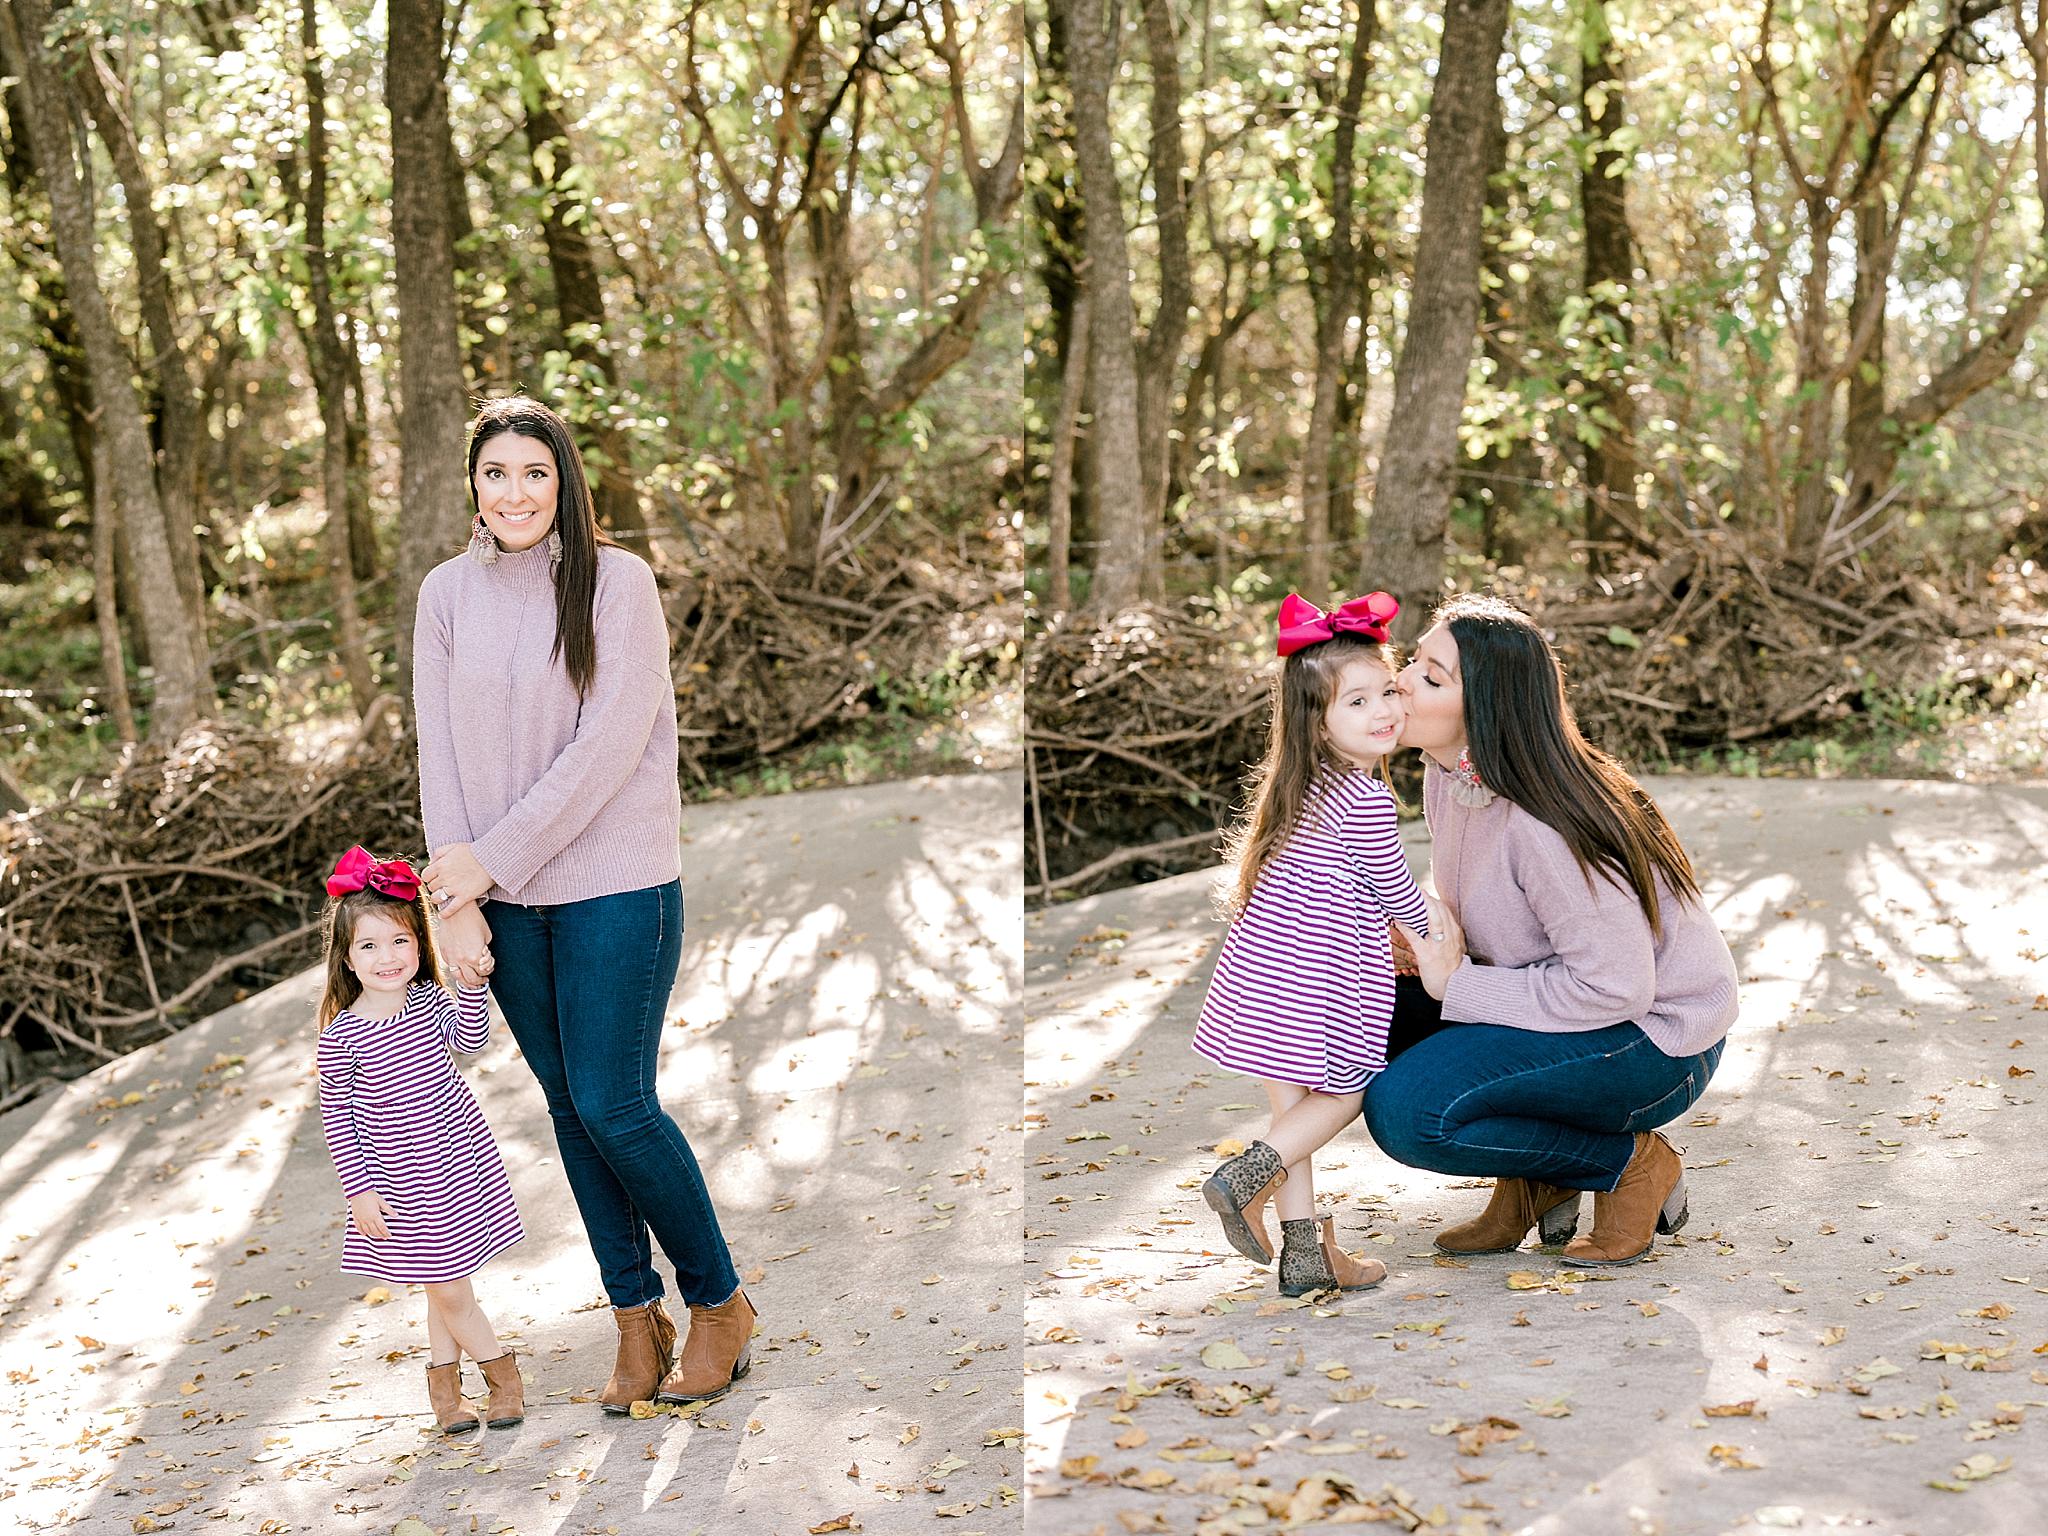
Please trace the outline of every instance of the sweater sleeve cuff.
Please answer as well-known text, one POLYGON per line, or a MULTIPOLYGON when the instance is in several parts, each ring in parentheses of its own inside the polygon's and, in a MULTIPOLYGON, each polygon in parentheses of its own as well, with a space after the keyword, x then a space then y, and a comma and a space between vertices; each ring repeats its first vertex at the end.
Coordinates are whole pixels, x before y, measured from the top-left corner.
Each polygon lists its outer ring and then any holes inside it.
POLYGON ((1467 956, 1448 978, 1441 1004, 1441 1017, 1447 1021, 1461 1023, 1503 1022, 1492 1016, 1501 1011, 1497 1006, 1496 988, 1487 984, 1492 967, 1482 966, 1467 956))
POLYGON ((509 817, 470 845, 472 854, 498 888, 508 892, 516 892, 530 882, 536 870, 527 866, 517 831, 508 824, 513 818, 509 817))

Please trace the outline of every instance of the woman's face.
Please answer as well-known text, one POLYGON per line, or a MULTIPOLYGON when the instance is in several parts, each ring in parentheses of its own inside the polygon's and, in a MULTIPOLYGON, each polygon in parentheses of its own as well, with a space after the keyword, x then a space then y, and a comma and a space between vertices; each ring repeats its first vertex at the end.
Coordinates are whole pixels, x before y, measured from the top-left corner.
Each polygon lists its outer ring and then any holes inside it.
POLYGON ((559 474, 552 451, 542 441, 510 432, 502 432, 488 440, 479 451, 474 476, 474 493, 484 522, 503 550, 515 552, 537 545, 554 528, 558 501, 559 474))
POLYGON ((1400 672, 1399 687, 1409 709, 1401 743, 1419 749, 1449 765, 1466 746, 1458 646, 1447 624, 1432 627, 1417 641, 1412 661, 1400 672))

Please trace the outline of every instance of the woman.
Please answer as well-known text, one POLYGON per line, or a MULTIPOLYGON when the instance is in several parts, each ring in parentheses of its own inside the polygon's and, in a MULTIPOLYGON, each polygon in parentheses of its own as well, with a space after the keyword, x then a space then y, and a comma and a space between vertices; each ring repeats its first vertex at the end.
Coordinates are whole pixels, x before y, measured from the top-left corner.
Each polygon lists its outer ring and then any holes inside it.
POLYGON ((432 570, 420 590, 413 659, 423 812, 431 858, 423 878, 440 911, 445 950, 460 972, 484 973, 546 1098, 563 1164, 618 1324, 618 1359, 600 1400, 606 1412, 625 1413, 635 1401, 696 1402, 724 1395, 747 1370, 754 1311, 741 1288, 706 1186, 687 1141, 656 1099, 657 1046, 682 947, 676 724, 666 622, 650 567, 599 532, 584 468, 565 423, 545 406, 519 397, 491 401, 476 418, 467 448, 474 520, 469 550, 432 570), (649 1236, 672 1263, 691 1319, 679 1359, 649 1236))
POLYGON ((1397 1161, 1438 1172, 1497 1179, 1484 1214, 1438 1233, 1436 1247, 1458 1256, 1516 1249, 1534 1226, 1552 1243, 1575 1230, 1581 1191, 1595 1191, 1593 1229, 1563 1249, 1573 1265, 1619 1265, 1645 1258, 1658 1231, 1677 1231, 1688 1215, 1681 1160, 1656 1128, 1682 1115, 1706 1088, 1737 1010, 1737 977, 1729 949, 1703 904, 1690 861, 1661 811, 1619 764, 1584 741, 1565 698, 1559 661, 1533 621, 1509 603, 1484 596, 1457 596, 1442 605, 1400 678, 1410 708, 1403 741, 1425 752, 1425 800, 1436 889, 1457 920, 1414 948, 1421 984, 1399 988, 1389 1068, 1369 1085, 1362 1112, 1375 1141, 1397 1161))

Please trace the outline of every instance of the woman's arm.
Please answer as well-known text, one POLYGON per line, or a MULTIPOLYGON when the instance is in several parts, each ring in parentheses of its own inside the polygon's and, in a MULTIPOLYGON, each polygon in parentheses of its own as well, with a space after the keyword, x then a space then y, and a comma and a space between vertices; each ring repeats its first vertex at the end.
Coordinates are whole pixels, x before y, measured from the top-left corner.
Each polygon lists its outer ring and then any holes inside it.
POLYGON ((597 674, 580 713, 576 734, 547 771, 495 825, 475 838, 469 851, 500 887, 516 891, 581 833, 631 776, 643 758, 665 698, 674 698, 668 667, 668 632, 652 570, 643 561, 631 557, 614 562, 614 575, 600 585, 595 623, 597 674))
POLYGON ((470 842, 472 835, 462 794, 449 710, 449 674, 452 640, 449 615, 444 611, 431 576, 420 590, 413 649, 413 696, 418 745, 422 813, 429 856, 445 845, 470 842))
POLYGON ((1656 997, 1655 945, 1649 926, 1633 892, 1596 870, 1589 882, 1560 840, 1553 846, 1538 845, 1517 862, 1517 876, 1531 910, 1549 938, 1551 957, 1514 969, 1466 960, 1449 976, 1443 995, 1443 1018, 1452 1022, 1491 1023, 1562 1032, 1603 1028, 1645 1018, 1656 997))

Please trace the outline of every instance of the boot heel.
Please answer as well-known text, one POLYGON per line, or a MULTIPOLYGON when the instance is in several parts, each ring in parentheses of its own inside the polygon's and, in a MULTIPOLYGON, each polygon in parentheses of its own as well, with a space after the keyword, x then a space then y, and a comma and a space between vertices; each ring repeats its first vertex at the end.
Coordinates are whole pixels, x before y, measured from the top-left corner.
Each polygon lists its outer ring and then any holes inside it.
POLYGON ((1576 1234, 1583 1198, 1582 1191, 1544 1213, 1538 1220, 1540 1244, 1546 1247, 1560 1246, 1571 1240, 1576 1234))
POLYGON ((1661 1206, 1657 1222, 1657 1232, 1665 1234, 1677 1233, 1685 1225, 1689 1217, 1688 1199, 1682 1172, 1680 1178, 1661 1206))

